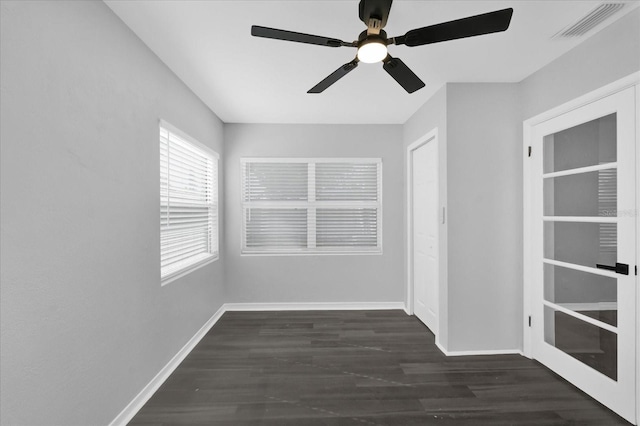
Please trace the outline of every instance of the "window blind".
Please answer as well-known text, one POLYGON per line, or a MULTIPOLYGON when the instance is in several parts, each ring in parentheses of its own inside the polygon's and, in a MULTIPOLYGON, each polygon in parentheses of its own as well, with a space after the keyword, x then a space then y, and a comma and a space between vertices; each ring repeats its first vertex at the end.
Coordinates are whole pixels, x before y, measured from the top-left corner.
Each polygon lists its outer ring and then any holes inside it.
POLYGON ((380 252, 382 248, 381 233, 382 196, 381 185, 382 164, 380 159, 261 159, 242 159, 243 240, 242 253, 326 253, 380 252))
POLYGON ((308 174, 307 165, 302 163, 275 163, 246 163, 245 184, 244 197, 245 201, 274 201, 297 200, 308 200, 308 174))
POLYGON ((377 201, 378 197, 378 163, 321 163, 316 163, 316 199, 320 201, 377 201))
POLYGON ((341 208, 325 209, 317 208, 316 227, 317 231, 316 242, 317 247, 377 247, 377 240, 378 216, 376 208, 345 209, 341 208))
POLYGON ((218 257, 218 197, 217 190, 218 158, 217 154, 162 122, 160 128, 160 239, 161 277, 163 281, 194 267, 218 257))
MULTIPOLYGON (((610 169, 598 170, 598 204, 599 216, 617 216, 617 169, 614 168, 610 169)), ((599 223, 599 245, 601 253, 617 253, 617 223, 599 223)))

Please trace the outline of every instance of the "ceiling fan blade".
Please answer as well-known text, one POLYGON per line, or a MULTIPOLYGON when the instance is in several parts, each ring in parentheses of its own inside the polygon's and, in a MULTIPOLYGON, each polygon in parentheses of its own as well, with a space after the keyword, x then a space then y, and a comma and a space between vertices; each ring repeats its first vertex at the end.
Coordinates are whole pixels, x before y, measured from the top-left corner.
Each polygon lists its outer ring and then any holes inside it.
POLYGON ((505 9, 455 20, 421 28, 412 30, 408 32, 403 36, 394 38, 395 44, 404 44, 411 47, 476 36, 504 31, 509 27, 513 11, 512 7, 505 9))
POLYGON ((359 4, 359 17, 368 27, 370 24, 370 19, 373 18, 380 21, 379 29, 385 28, 392 3, 392 0, 361 0, 359 4))
POLYGON ((282 40, 303 43, 325 46, 332 47, 351 46, 355 45, 352 43, 348 43, 338 39, 289 31, 253 25, 251 28, 251 35, 258 37, 282 40))
POLYGON ((348 63, 343 65, 307 92, 308 93, 321 93, 340 79, 357 67, 359 62, 357 58, 348 63))
POLYGON ((393 58, 389 55, 384 61, 383 69, 395 79, 408 93, 412 93, 424 87, 425 83, 414 73, 409 68, 403 61, 398 58, 393 58))

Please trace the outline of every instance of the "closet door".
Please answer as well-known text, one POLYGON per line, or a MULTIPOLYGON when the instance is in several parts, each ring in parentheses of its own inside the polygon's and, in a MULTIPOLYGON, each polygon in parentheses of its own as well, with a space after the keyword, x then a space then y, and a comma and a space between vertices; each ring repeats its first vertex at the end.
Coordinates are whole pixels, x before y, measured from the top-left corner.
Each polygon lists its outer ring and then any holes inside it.
POLYGON ((432 139, 411 151, 411 182, 410 195, 412 199, 412 237, 413 247, 412 254, 413 300, 414 313, 434 334, 438 334, 438 185, 437 162, 437 139, 432 139))

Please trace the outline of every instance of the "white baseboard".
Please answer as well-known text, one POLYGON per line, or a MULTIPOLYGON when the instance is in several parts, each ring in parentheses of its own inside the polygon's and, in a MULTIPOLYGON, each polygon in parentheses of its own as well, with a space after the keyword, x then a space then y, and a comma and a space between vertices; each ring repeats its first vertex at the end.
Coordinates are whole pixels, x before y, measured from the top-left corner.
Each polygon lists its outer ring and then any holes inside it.
POLYGON ((405 306, 404 302, 349 302, 307 303, 303 302, 301 303, 228 303, 224 305, 226 311, 302 311, 325 310, 405 310, 405 306))
POLYGON ((458 356, 466 356, 489 355, 513 355, 511 354, 523 355, 522 351, 517 349, 499 350, 480 350, 458 351, 449 351, 442 347, 440 343, 436 341, 436 345, 444 355, 453 357, 458 356))
POLYGON ((125 426, 137 413, 167 379, 179 365, 220 318, 226 312, 224 304, 201 328, 156 375, 116 417, 108 426, 125 426))

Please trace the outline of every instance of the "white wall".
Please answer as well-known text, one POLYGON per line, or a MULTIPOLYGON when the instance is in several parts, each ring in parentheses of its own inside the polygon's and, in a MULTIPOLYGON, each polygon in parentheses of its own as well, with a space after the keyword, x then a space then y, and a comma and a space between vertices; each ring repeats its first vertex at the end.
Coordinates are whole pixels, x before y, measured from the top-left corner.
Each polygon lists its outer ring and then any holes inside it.
POLYGON ((218 261, 166 286, 160 287, 159 242, 159 163, 158 118, 163 118, 222 154, 222 122, 101 2, 77 1, 2 1, 0 31, 1 139, 1 398, 0 423, 8 425, 97 425, 109 423, 222 305, 224 298, 222 261, 218 261))
POLYGON ((225 124, 226 204, 226 246, 227 293, 230 302, 290 302, 404 302, 403 269, 403 194, 402 125, 287 125, 225 124), (241 233, 240 157, 381 157, 383 162, 383 255, 309 255, 287 256, 240 256, 241 233))

